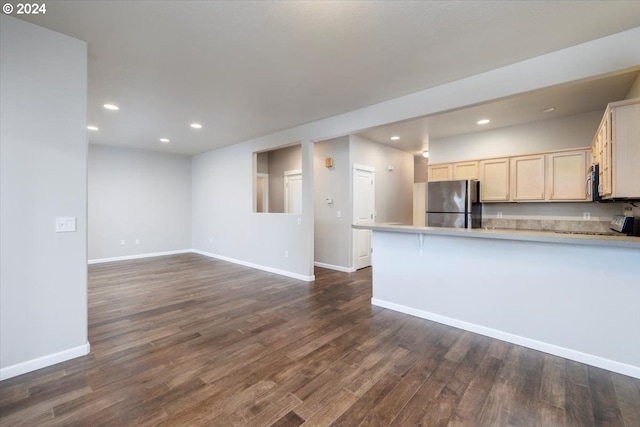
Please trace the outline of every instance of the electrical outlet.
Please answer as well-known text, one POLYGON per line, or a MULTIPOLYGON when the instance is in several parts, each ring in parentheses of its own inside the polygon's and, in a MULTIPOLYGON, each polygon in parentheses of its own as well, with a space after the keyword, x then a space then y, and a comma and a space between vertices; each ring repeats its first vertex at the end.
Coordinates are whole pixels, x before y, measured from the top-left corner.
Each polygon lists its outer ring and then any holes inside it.
POLYGON ((284 257, 287 258, 289 257, 289 253, 288 250, 285 250, 284 253, 284 257))
POLYGON ((342 217, 341 211, 339 209, 337 212, 337 217, 340 218, 342 217))
POLYGON ((135 244, 138 245, 140 244, 140 240, 139 239, 135 239, 135 244))
POLYGON ((121 240, 120 241, 120 245, 124 246, 125 244, 125 240, 123 239, 121 240))
POLYGON ((213 240, 210 236, 209 240, 209 244, 212 244, 213 242, 213 240))
POLYGON ((301 225, 301 219, 299 216, 297 219, 297 225, 301 225))
POLYGON ((496 215, 498 219, 504 218, 503 217, 503 213, 500 211, 498 211, 496 215))
POLYGON ((590 212, 584 212, 583 215, 583 220, 590 220, 591 218, 590 212))

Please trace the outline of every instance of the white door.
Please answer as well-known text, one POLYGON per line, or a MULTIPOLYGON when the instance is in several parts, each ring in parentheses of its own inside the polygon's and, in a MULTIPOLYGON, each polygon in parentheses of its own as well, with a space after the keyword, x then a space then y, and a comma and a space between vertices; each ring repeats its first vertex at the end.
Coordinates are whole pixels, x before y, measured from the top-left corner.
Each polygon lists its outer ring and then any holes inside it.
MULTIPOLYGON (((374 168, 366 166, 354 165, 353 176, 353 202, 354 224, 373 224, 375 207, 374 197, 375 193, 375 177, 374 168)), ((371 230, 365 230, 353 229, 353 264, 356 269, 360 269, 371 265, 371 230)))
POLYGON ((302 214, 302 177, 301 170, 284 171, 285 181, 285 213, 302 214))
POLYGON ((268 204, 269 198, 268 191, 269 185, 268 174, 257 173, 256 178, 256 212, 264 213, 269 212, 268 204))

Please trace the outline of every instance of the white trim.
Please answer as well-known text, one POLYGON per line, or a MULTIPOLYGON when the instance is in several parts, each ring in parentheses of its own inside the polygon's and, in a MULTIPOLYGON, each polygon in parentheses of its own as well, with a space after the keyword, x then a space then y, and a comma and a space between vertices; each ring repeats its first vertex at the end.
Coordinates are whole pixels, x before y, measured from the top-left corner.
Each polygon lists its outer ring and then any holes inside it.
POLYGON ((348 273, 352 273, 356 271, 357 270, 353 267, 346 267, 335 265, 318 262, 314 262, 314 266, 333 270, 348 273))
POLYGON ((375 168, 374 167, 365 165, 357 164, 354 163, 353 165, 353 169, 356 169, 371 172, 375 172, 375 168))
MULTIPOLYGON (((263 212, 257 212, 257 206, 254 206, 254 213, 269 213, 269 173, 256 173, 256 182, 258 177, 263 179, 263 212)), ((255 197, 257 199, 257 188, 255 197)), ((257 204, 257 200, 253 202, 257 204)))
POLYGON ((634 366, 593 355, 524 337, 506 332, 471 323, 394 303, 374 298, 371 299, 372 305, 381 307, 418 317, 465 330, 525 347, 551 354, 632 377, 640 379, 640 367, 634 366))
POLYGON ((111 262, 118 261, 146 258, 162 256, 179 254, 188 253, 192 252, 192 249, 185 249, 181 250, 178 250, 161 252, 141 254, 132 255, 116 257, 96 259, 88 260, 88 264, 94 264, 111 262))
MULTIPOLYGON (((292 170, 284 171, 284 214, 290 214, 301 215, 302 212, 291 212, 291 193, 289 185, 292 179, 297 180, 298 175, 302 186, 303 177, 301 168, 292 170)), ((301 210, 302 208, 302 187, 301 188, 301 200, 300 198, 301 210)))
POLYGON ((236 259, 203 251, 195 249, 192 249, 191 252, 217 259, 260 270, 300 280, 310 282, 315 280, 315 275, 311 275, 307 276, 283 270, 252 263, 236 259))
POLYGON ((302 170, 300 169, 296 169, 292 170, 284 171, 284 176, 293 175, 302 175, 302 170))
POLYGON ((89 260, 87 264, 94 264, 128 260, 162 256, 189 253, 194 253, 249 267, 268 272, 277 274, 296 279, 310 282, 316 280, 314 275, 307 276, 294 273, 288 271, 252 263, 236 259, 199 250, 195 249, 185 249, 183 250, 169 251, 163 252, 117 257, 89 260))
POLYGON ((43 368, 89 354, 90 350, 90 345, 88 341, 86 344, 34 359, 23 362, 0 369, 0 381, 1 381, 43 368))

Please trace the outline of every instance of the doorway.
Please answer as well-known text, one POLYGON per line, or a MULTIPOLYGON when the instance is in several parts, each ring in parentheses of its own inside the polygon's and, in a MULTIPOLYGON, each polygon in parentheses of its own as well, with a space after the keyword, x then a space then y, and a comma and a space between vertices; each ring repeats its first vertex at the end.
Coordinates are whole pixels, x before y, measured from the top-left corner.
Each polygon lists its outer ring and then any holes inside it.
MULTIPOLYGON (((353 223, 359 225, 370 225, 374 223, 375 219, 375 168, 368 166, 354 164, 353 169, 353 223)), ((353 229, 353 266, 355 270, 371 266, 371 230, 367 230, 353 229)))

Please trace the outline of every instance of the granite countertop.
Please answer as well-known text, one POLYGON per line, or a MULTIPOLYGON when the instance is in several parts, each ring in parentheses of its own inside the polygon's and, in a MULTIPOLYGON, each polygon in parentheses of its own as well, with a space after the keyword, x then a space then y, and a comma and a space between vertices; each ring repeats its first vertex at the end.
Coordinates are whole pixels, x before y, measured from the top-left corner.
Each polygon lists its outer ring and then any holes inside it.
POLYGON ((382 223, 376 223, 369 225, 351 225, 357 229, 369 229, 375 231, 393 232, 442 236, 481 238, 504 240, 512 240, 538 242, 558 243, 584 245, 622 247, 640 249, 640 237, 634 237, 611 235, 597 235, 569 234, 560 232, 548 231, 497 229, 487 229, 483 228, 471 229, 428 227, 419 227, 406 225, 382 223))

